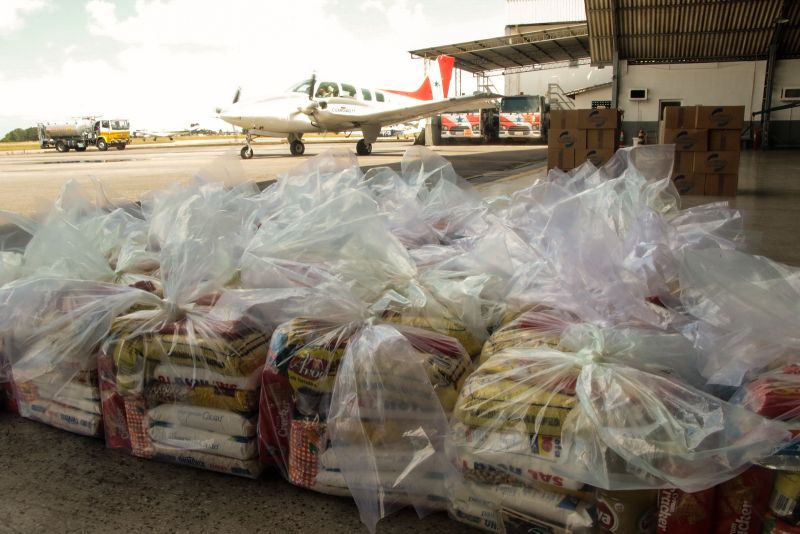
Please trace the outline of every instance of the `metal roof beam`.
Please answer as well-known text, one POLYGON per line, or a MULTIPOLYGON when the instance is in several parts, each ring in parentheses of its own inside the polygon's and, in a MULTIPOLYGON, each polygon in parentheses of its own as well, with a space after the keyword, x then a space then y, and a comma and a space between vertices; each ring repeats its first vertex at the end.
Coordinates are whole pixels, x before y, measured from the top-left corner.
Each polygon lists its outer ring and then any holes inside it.
MULTIPOLYGON (((588 28, 586 24, 580 24, 532 32, 476 41, 472 41, 447 45, 462 50, 470 52, 476 50, 488 50, 496 48, 504 48, 513 45, 517 46, 522 45, 562 38, 588 36, 588 28), (497 44, 490 46, 485 45, 490 41, 497 44)), ((413 56, 423 57, 434 50, 442 50, 442 46, 410 51, 413 56)))
MULTIPOLYGON (((729 35, 735 33, 749 33, 769 31, 773 31, 774 27, 758 27, 760 28, 744 29, 718 30, 714 31, 683 31, 655 33, 627 33, 621 38, 648 38, 671 37, 697 36, 714 35, 729 35)), ((593 34, 591 38, 604 39, 613 39, 614 35, 600 34, 593 34)))
POLYGON ((571 53, 567 50, 560 44, 559 44, 557 40, 552 40, 553 44, 563 52, 570 60, 575 59, 571 53))
POLYGON ((530 62, 534 64, 538 64, 542 62, 535 59, 526 53, 522 50, 521 50, 516 46, 512 46, 511 48, 521 55, 527 58, 530 62))
MULTIPOLYGON (((621 11, 648 11, 657 9, 686 8, 692 8, 702 6, 721 6, 737 4, 749 4, 754 0, 693 0, 690 4, 683 0, 659 0, 657 3, 640 0, 636 5, 619 6, 617 9, 621 11)), ((609 12, 613 9, 609 7, 595 7, 586 9, 587 14, 590 12, 609 12)))

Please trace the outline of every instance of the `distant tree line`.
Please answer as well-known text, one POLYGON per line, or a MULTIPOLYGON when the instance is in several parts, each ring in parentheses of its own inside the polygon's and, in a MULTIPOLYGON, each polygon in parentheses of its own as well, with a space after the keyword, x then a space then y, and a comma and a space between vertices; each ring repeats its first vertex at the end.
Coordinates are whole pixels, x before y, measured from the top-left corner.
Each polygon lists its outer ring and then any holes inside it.
POLYGON ((17 128, 9 132, 2 138, 1 142, 10 142, 33 141, 38 140, 37 127, 24 128, 17 128))

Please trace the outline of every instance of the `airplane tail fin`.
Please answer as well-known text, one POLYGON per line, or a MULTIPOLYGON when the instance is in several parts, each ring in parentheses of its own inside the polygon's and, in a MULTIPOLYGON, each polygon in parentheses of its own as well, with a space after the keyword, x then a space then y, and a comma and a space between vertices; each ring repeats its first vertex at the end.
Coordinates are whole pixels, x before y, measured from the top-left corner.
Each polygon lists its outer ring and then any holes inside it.
POLYGON ((435 100, 446 98, 448 95, 455 59, 451 56, 441 55, 437 57, 437 66, 431 69, 419 88, 415 91, 411 92, 387 89, 385 90, 388 92, 420 100, 435 100))

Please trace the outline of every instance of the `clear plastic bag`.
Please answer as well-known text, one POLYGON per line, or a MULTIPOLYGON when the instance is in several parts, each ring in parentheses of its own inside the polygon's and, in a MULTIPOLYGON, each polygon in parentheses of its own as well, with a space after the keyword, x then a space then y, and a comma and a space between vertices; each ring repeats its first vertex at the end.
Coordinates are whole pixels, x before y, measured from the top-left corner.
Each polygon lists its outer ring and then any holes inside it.
POLYGON ((164 296, 153 307, 118 316, 105 339, 99 360, 100 386, 108 447, 126 450, 139 457, 151 458, 253 478, 261 473, 255 436, 261 370, 266 358, 271 326, 257 321, 247 310, 250 305, 224 294, 236 282, 250 217, 234 206, 247 204, 247 195, 256 193, 248 189, 226 190, 218 184, 200 184, 182 191, 175 189, 151 196, 146 205, 151 227, 149 242, 158 246, 164 296))
POLYGON ((159 300, 151 294, 132 288, 105 283, 47 278, 17 280, 0 290, 0 326, 7 334, 5 347, 13 378, 14 392, 20 415, 75 433, 97 437, 102 436, 102 422, 96 360, 100 345, 109 328, 114 317, 136 306, 154 305, 159 300))
MULTIPOLYGON (((731 396, 730 402, 744 407, 765 417, 787 422, 793 436, 800 438, 800 351, 793 355, 785 358, 787 362, 763 373, 746 383, 731 396)), ((793 443, 770 457, 763 460, 761 464, 776 469, 800 471, 800 445, 793 443)))
MULTIPOLYGON (((0 288, 20 278, 23 272, 23 257, 24 249, 31 236, 36 230, 37 224, 32 220, 14 213, 0 210, 0 288)), ((12 412, 18 412, 13 392, 13 383, 11 370, 7 344, 10 340, 6 341, 7 332, 0 326, 0 410, 5 409, 12 412)))
MULTIPOLYGON (((455 408, 447 447, 464 480, 483 485, 509 484, 586 498, 586 485, 613 490, 632 490, 674 487, 691 492, 706 489, 733 477, 751 465, 792 441, 785 425, 768 420, 744 408, 727 403, 689 385, 701 381, 693 367, 697 355, 681 336, 637 325, 598 328, 564 312, 540 309, 529 312, 490 339, 480 366, 465 382, 455 408)), ((463 490, 461 479, 456 479, 451 489, 457 497, 463 490)), ((468 514, 468 510, 458 510, 460 500, 455 500, 453 515, 468 514)), ((495 500, 495 512, 499 514, 503 501, 495 500)))
POLYGON ((681 302, 684 311, 697 320, 684 328, 684 332, 703 354, 700 366, 702 374, 712 383, 738 387, 748 375, 800 350, 800 270, 768 259, 733 250, 687 250, 683 255, 680 267, 681 302))
POLYGON ((441 156, 423 147, 414 146, 407 149, 401 161, 401 177, 415 191, 421 207, 423 220, 438 233, 441 242, 446 243, 458 238, 479 235, 485 232, 488 226, 487 218, 488 206, 470 185, 456 174, 451 163, 441 156))
POLYGON ((338 322, 306 318, 297 318, 278 327, 273 334, 263 378, 259 430, 263 460, 276 464, 290 483, 333 495, 353 495, 364 522, 372 532, 378 520, 403 506, 413 505, 420 514, 445 508, 444 483, 451 470, 444 454, 444 439, 447 429, 447 416, 451 411, 461 384, 471 369, 471 360, 457 340, 431 331, 410 327, 360 321, 338 322))

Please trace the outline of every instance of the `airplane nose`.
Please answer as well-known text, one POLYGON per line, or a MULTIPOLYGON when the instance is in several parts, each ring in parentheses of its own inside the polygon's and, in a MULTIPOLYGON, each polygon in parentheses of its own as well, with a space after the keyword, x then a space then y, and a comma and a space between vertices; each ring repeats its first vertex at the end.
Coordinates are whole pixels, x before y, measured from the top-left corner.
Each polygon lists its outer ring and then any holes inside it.
POLYGON ((219 118, 226 122, 237 126, 241 126, 242 118, 240 115, 237 115, 232 112, 228 110, 224 110, 219 113, 219 118))

